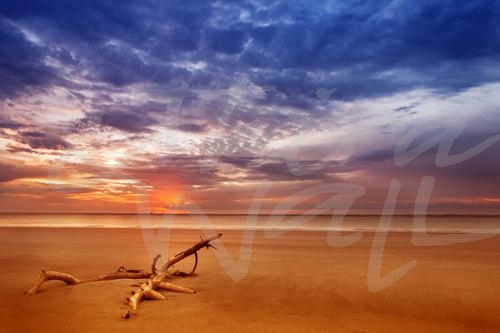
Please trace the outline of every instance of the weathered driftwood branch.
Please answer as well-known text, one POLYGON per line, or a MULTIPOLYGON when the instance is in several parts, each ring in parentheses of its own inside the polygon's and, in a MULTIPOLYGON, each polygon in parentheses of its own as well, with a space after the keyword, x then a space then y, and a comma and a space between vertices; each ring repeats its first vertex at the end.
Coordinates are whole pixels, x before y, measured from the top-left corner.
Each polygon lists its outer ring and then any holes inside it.
POLYGON ((72 285, 90 282, 110 280, 119 279, 139 279, 148 278, 153 274, 149 272, 140 271, 136 270, 124 270, 120 268, 117 272, 101 275, 94 278, 87 279, 83 280, 78 279, 73 276, 69 274, 55 271, 48 271, 42 270, 38 278, 35 282, 33 286, 27 292, 28 295, 34 294, 38 292, 41 287, 46 281, 55 280, 59 280, 64 282, 69 285, 72 285))
POLYGON ((157 254, 153 259, 151 267, 151 272, 154 274, 158 273, 157 272, 156 265, 158 260, 160 259, 161 255, 159 254, 157 254))
POLYGON ((198 257, 197 252, 203 248, 215 248, 211 243, 211 241, 218 239, 223 235, 220 233, 212 237, 206 239, 202 239, 190 248, 179 253, 172 257, 163 265, 159 271, 157 270, 156 265, 160 255, 154 257, 151 267, 152 274, 147 284, 141 284, 139 288, 134 291, 132 295, 127 299, 127 303, 130 307, 130 310, 122 316, 128 320, 137 308, 139 302, 144 298, 159 299, 160 293, 156 292, 156 290, 164 290, 192 294, 197 293, 193 290, 164 281, 172 276, 167 272, 173 265, 190 256, 195 255, 195 262, 193 268, 190 273, 186 273, 177 271, 173 274, 176 276, 188 276, 194 274, 198 263, 198 257))
MULTIPOLYGON (((200 249, 205 248, 212 248, 216 249, 210 242, 214 240, 219 239, 223 235, 220 233, 212 237, 206 239, 202 239, 196 244, 190 248, 177 254, 169 259, 162 267, 161 270, 162 272, 166 272, 169 268, 177 263, 182 260, 192 255, 197 253, 200 249)), ((197 264, 197 259, 195 263, 197 264)))
POLYGON ((46 271, 42 270, 38 278, 33 285, 27 292, 28 295, 37 293, 44 282, 51 280, 58 280, 66 282, 66 284, 72 285, 81 283, 82 281, 68 274, 54 271, 46 271))
POLYGON ((190 273, 186 273, 177 271, 172 275, 177 276, 189 276, 195 273, 198 262, 198 251, 203 248, 215 248, 210 242, 223 236, 220 233, 215 236, 206 239, 202 239, 190 248, 177 254, 171 258, 159 270, 155 267, 161 255, 156 255, 153 259, 150 272, 134 269, 127 269, 122 266, 115 272, 98 276, 94 278, 86 279, 79 279, 69 274, 55 271, 47 271, 43 270, 34 284, 27 292, 27 295, 36 294, 46 281, 55 280, 62 281, 69 285, 80 284, 90 282, 102 281, 120 279, 148 279, 148 281, 140 284, 138 289, 134 290, 127 300, 130 309, 123 317, 127 319, 134 313, 140 301, 144 299, 157 300, 166 300, 165 296, 161 294, 158 290, 162 290, 192 294, 196 291, 165 281, 173 277, 168 271, 173 265, 190 256, 195 255, 195 263, 190 273))

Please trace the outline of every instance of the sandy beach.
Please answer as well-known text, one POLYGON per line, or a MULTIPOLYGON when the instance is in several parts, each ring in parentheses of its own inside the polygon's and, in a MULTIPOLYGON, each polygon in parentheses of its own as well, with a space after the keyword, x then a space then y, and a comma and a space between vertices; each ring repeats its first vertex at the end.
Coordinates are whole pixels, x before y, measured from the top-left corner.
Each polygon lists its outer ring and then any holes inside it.
MULTIPOLYGON (((328 246, 325 232, 291 232, 272 240, 266 239, 262 231, 256 232, 247 276, 236 282, 227 274, 212 251, 202 250, 196 276, 177 280, 176 283, 197 290, 195 295, 165 293, 167 301, 142 301, 135 316, 127 321, 120 317, 127 309, 124 300, 137 281, 119 280, 68 286, 58 281, 48 282, 37 295, 24 296, 42 268, 67 272, 83 279, 112 271, 121 265, 131 268, 149 268, 150 260, 140 229, 19 228, 0 228, 0 275, 2 279, 0 314, 0 326, 4 332, 97 332, 166 330, 172 332, 366 332, 500 332, 500 292, 497 287, 500 274, 500 237, 475 242, 443 246, 417 247, 412 244, 409 233, 391 232, 386 243, 382 266, 382 276, 412 260, 417 260, 417 265, 392 286, 379 292, 370 292, 367 287, 368 262, 374 234, 365 233, 361 241, 341 250, 328 246)), ((200 231, 172 230, 169 254, 190 246, 199 240, 200 231)), ((242 232, 225 232, 221 241, 235 259, 238 255, 242 232)), ((189 269, 190 261, 182 268, 189 269)))
POLYGON ((500 0, 443 1, 349 0, 297 1, 278 0, 202 1, 170 0, 23 1, 1 0, 0 15, 0 333, 98 333, 102 332, 287 333, 500 333, 500 0))

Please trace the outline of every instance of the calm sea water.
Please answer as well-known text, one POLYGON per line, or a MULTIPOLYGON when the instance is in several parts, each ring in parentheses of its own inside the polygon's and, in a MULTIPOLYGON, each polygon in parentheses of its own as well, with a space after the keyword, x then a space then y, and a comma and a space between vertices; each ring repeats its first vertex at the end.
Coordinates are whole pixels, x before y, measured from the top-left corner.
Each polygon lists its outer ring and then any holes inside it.
MULTIPOLYGON (((380 220, 380 216, 348 216, 344 218, 341 226, 332 224, 330 216, 272 216, 262 215, 256 216, 234 215, 210 215, 206 216, 168 215, 98 214, 0 214, 0 227, 45 227, 108 228, 164 228, 202 230, 208 228, 218 230, 273 229, 313 231, 327 231, 331 230, 350 231, 367 231, 376 230, 380 220)), ((500 233, 500 217, 492 216, 427 216, 425 222, 426 232, 472 233, 470 232, 500 233)), ((414 231, 413 216, 394 216, 389 231, 414 231)), ((423 231, 422 228, 415 228, 415 231, 423 231)))

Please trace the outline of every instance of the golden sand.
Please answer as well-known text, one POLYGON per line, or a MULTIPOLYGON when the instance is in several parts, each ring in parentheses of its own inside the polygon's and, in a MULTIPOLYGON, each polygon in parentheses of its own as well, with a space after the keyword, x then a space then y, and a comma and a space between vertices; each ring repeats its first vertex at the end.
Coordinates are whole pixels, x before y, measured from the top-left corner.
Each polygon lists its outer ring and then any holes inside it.
MULTIPOLYGON (((112 271, 122 265, 132 268, 149 268, 150 261, 140 229, 84 229, 0 228, 0 273, 2 284, 0 299, 0 325, 2 332, 144 332, 152 331, 173 332, 449 332, 500 332, 500 237, 469 243, 428 247, 415 247, 411 242, 411 233, 390 232, 385 248, 382 266, 382 276, 412 260, 417 260, 417 265, 393 285, 374 294, 367 289, 368 264, 373 235, 366 232, 362 240, 344 249, 336 249, 328 246, 325 232, 292 232, 272 240, 266 239, 262 232, 256 232, 248 274, 236 283, 225 271, 212 251, 202 250, 196 276, 174 282, 198 291, 193 295, 166 293, 167 301, 146 301, 140 304, 136 316, 129 320, 122 319, 120 315, 126 311, 124 300, 137 281, 119 280, 68 286, 58 281, 48 282, 37 295, 27 296, 23 294, 31 285, 42 268, 62 271, 84 278, 112 271)), ((174 253, 199 241, 199 231, 172 231, 169 253, 174 253)), ((225 232, 221 242, 237 258, 242 232, 225 232)))

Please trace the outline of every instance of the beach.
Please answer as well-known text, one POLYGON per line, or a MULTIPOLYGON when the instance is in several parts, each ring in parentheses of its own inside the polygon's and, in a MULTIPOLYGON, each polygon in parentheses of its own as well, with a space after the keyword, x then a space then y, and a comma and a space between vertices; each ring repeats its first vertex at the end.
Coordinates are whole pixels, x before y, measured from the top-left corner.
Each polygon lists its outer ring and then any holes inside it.
MULTIPOLYGON (((211 249, 201 251, 196 276, 176 279, 174 283, 196 290, 194 295, 165 292, 167 301, 141 301, 136 315, 127 321, 121 317, 127 310, 125 300, 139 280, 116 280, 68 286, 58 280, 46 283, 38 294, 28 296, 24 294, 43 269, 62 271, 80 278, 87 278, 114 271, 119 267, 149 269, 151 260, 140 229, 84 228, 0 228, 0 275, 2 280, 0 314, 1 332, 125 332, 164 330, 170 332, 392 332, 500 332, 500 292, 497 287, 500 274, 500 236, 479 241, 441 246, 416 246, 411 243, 411 232, 390 232, 384 248, 381 272, 382 277, 414 259, 418 262, 402 278, 384 290, 370 293, 367 286, 368 264, 374 233, 365 231, 361 240, 345 248, 334 248, 328 245, 326 232, 293 231, 273 239, 267 239, 262 231, 256 231, 247 273, 240 281, 234 281, 211 249)), ((168 247, 170 256, 198 242, 201 232, 197 230, 172 230, 168 247)), ((220 241, 234 258, 238 257, 243 231, 220 231, 224 233, 220 241)), ((193 260, 187 259, 179 268, 189 271, 193 260)))

